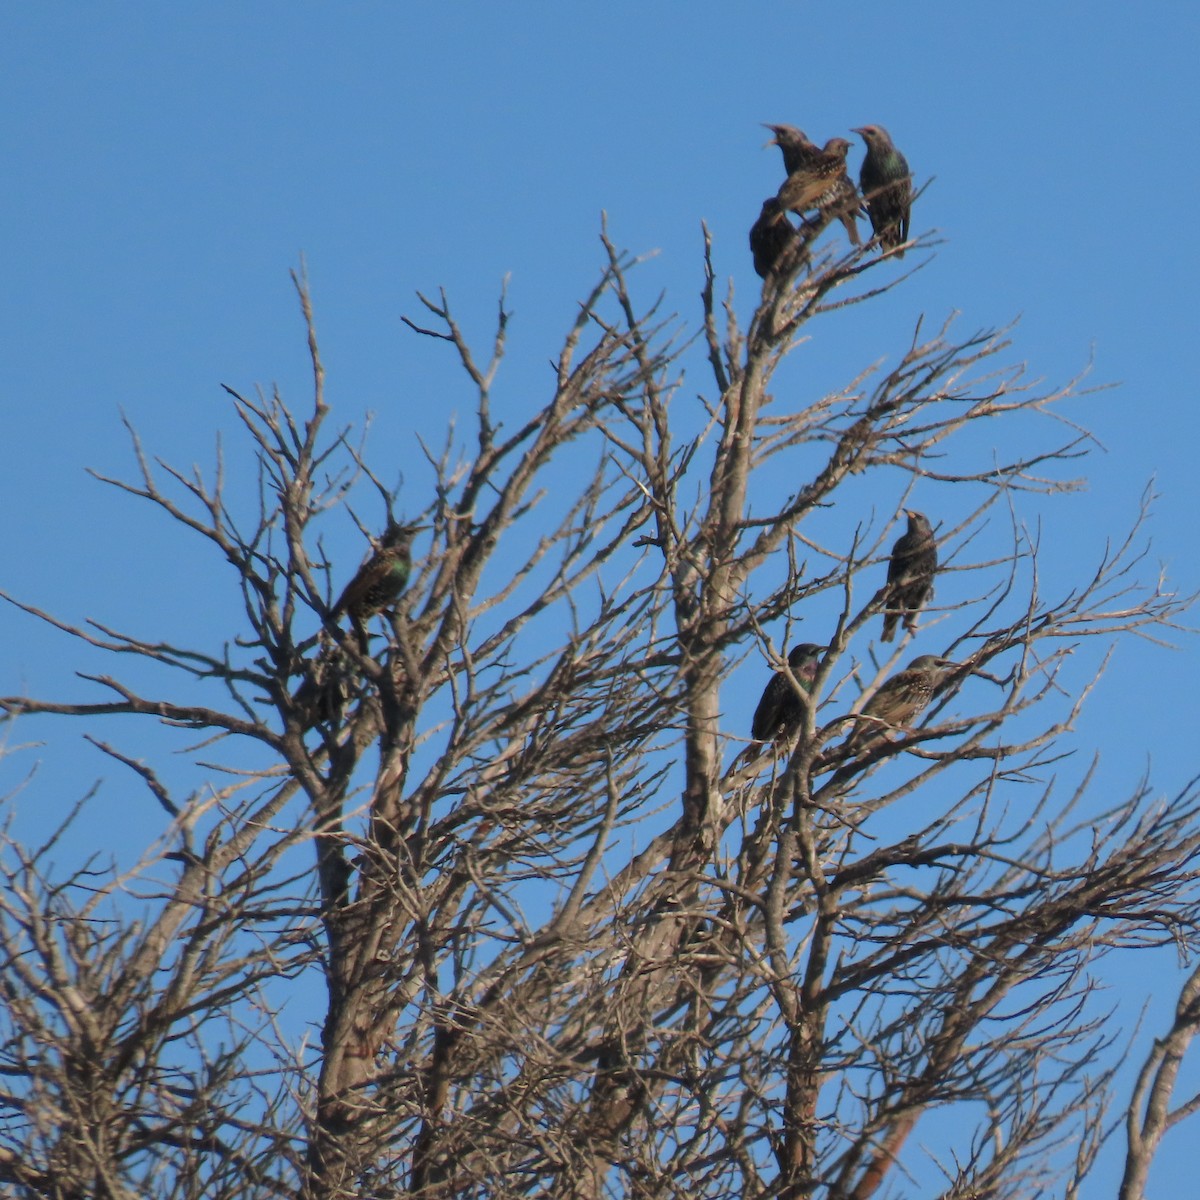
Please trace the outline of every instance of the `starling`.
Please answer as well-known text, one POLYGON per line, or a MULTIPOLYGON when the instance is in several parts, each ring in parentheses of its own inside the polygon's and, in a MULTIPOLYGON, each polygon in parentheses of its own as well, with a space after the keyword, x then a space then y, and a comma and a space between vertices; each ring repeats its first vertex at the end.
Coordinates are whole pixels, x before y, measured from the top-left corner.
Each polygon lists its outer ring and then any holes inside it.
POLYGON ((360 567, 331 610, 330 617, 335 620, 344 613, 350 617, 364 653, 366 649, 366 621, 394 604, 399 598, 407 585, 411 569, 411 541, 419 527, 393 524, 386 530, 375 553, 360 567))
POLYGON ((957 666, 954 662, 931 655, 922 655, 915 659, 904 669, 886 680, 867 701, 846 744, 849 749, 861 750, 891 728, 908 726, 930 702, 945 672, 957 666))
MULTIPOLYGON (((860 172, 860 186, 874 233, 883 249, 895 249, 908 240, 912 199, 912 182, 909 167, 904 156, 894 145, 887 131, 879 125, 869 125, 852 130, 863 137, 867 150, 860 172)), ((902 257, 903 251, 897 251, 897 257, 902 257)))
MULTIPOLYGON (((752 737, 757 742, 772 740, 785 740, 795 732, 802 722, 805 702, 785 672, 777 671, 767 685, 754 712, 752 723, 752 737)), ((806 694, 817 672, 825 647, 810 643, 795 645, 789 652, 787 659, 789 670, 806 694)))
POLYGON ((816 209, 825 220, 836 217, 842 221, 853 245, 861 244, 855 219, 861 202, 857 192, 846 171, 846 156, 851 144, 843 138, 832 138, 814 159, 789 176, 777 195, 781 206, 803 215, 807 210, 816 209))
POLYGON ((318 722, 335 723, 339 721, 352 696, 351 669, 345 655, 331 641, 325 640, 315 657, 307 661, 304 678, 293 697, 293 704, 306 720, 306 727, 318 722))
POLYGON ((821 148, 809 140, 804 132, 793 126, 768 124, 766 126, 775 135, 766 145, 779 145, 783 156, 785 171, 789 176, 811 165, 821 155, 821 148))
POLYGON ((756 272, 764 279, 778 266, 787 250, 797 242, 796 230, 788 219, 786 211, 781 208, 776 197, 772 196, 764 201, 760 215, 750 230, 749 241, 756 272))
POLYGON ((894 544, 887 574, 888 590, 881 641, 890 642, 893 638, 897 622, 902 618, 907 631, 914 631, 916 615, 930 597, 938 564, 936 544, 928 517, 916 510, 904 509, 909 522, 906 531, 894 544))

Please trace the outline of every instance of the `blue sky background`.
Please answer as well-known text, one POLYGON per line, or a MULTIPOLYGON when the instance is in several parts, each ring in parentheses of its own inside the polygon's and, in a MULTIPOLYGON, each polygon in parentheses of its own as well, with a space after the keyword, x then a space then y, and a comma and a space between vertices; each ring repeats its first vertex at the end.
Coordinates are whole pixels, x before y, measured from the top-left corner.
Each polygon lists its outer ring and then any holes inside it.
MULTIPOLYGON (((510 274, 511 356, 496 397, 517 418, 546 396, 546 364, 600 268, 600 210, 616 243, 636 253, 659 251, 636 280, 645 300, 664 288, 668 307, 695 322, 702 279, 700 221, 712 228, 718 276, 732 277, 745 319, 759 296, 745 233, 782 171, 760 121, 796 122, 818 141, 871 121, 887 125, 927 188, 913 223, 946 239, 931 263, 896 293, 843 321, 789 379, 815 397, 900 347, 921 313, 934 325, 956 310, 963 333, 1021 318, 1011 356, 1056 383, 1092 364, 1092 381, 1122 385, 1068 409, 1104 447, 1086 461, 1087 493, 1045 508, 1044 557, 1070 577, 1096 563, 1108 532, 1124 532, 1149 481, 1158 494, 1148 575, 1161 560, 1180 591, 1196 589, 1196 284, 1200 254, 1189 211, 1200 186, 1200 156, 1194 153, 1200 13, 1186 5, 889 3, 649 4, 617 0, 603 5, 212 3, 201 5, 7 5, 1 17, 0 343, 4 348, 0 461, 8 499, 2 587, 74 621, 90 616, 154 638, 220 636, 237 610, 212 552, 189 553, 166 518, 88 478, 85 467, 124 475, 132 462, 118 412, 124 409, 151 451, 176 464, 211 464, 216 430, 235 433, 221 381, 241 390, 275 384, 299 403, 308 399, 308 363, 288 271, 306 257, 336 421, 374 412, 372 460, 404 472, 410 495, 423 497, 415 434, 440 444, 447 419, 470 411, 470 393, 442 347, 405 331, 400 314, 420 315, 413 291, 445 288, 466 331, 487 345, 502 277, 510 274)), ((1116 801, 1148 767, 1164 792, 1195 774, 1195 643, 1177 652, 1125 643, 1077 730, 1080 757, 1102 748, 1098 787, 1116 801)), ((0 690, 86 698, 77 648, 8 608, 0 610, 5 659, 0 690)), ((113 766, 81 740, 82 728, 23 724, 12 741, 47 738, 39 770, 21 819, 53 813, 113 766)), ((1165 1194, 1189 1190, 1189 1135, 1169 1137, 1152 1183, 1165 1194)), ((121 780, 101 794, 107 819, 156 822, 147 800, 121 780)), ((1173 957, 1160 954, 1146 1036, 1164 1023, 1180 977, 1173 957)), ((730 680, 729 705, 753 703, 763 668, 754 662, 730 680)), ((344 525, 347 576, 363 545, 344 525)), ((700 363, 684 392, 709 386, 700 363)), ((877 514, 890 515, 895 496, 879 494, 877 514)))

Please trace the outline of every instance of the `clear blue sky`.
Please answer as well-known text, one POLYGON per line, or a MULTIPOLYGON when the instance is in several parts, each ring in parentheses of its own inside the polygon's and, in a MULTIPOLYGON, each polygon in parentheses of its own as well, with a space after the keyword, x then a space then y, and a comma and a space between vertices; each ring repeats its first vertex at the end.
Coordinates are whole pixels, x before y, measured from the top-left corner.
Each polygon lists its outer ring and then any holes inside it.
MULTIPOLYGON (((813 394, 889 352, 921 312, 936 323, 957 309, 965 331, 1021 318, 1013 356, 1058 382, 1094 361, 1092 380, 1122 385, 1070 410, 1104 445, 1084 466, 1091 487, 1044 528, 1044 555, 1069 567, 1097 560, 1107 531, 1123 532, 1149 479, 1158 491, 1152 549, 1182 591, 1196 589, 1197 413, 1194 353, 1200 249, 1189 215, 1200 181, 1195 151, 1200 13, 1186 5, 1089 3, 745 4, 266 3, 8 5, 0 16, 2 385, 0 460, 9 501, 2 587, 73 620, 91 616, 151 636, 217 631, 232 610, 207 587, 215 562, 186 555, 166 520, 90 480, 84 467, 122 474, 131 462, 118 411, 124 409, 154 453, 179 464, 210 463, 216 429, 234 429, 220 386, 278 385, 297 401, 308 395, 304 343, 287 272, 306 256, 335 416, 350 421, 375 411, 374 458, 414 464, 416 431, 434 439, 469 396, 443 353, 402 329, 399 315, 418 313, 412 292, 446 287, 468 333, 488 338, 501 279, 511 273, 512 362, 500 395, 518 412, 600 265, 599 212, 607 211, 613 239, 633 252, 660 251, 640 285, 695 320, 702 219, 714 230, 718 274, 734 278, 746 314, 758 293, 744 238, 762 199, 779 185, 779 160, 759 122, 796 122, 819 141, 871 121, 888 126, 927 188, 913 223, 946 239, 931 264, 866 322, 847 323, 840 361, 814 365, 813 394)), ((1079 728, 1080 755, 1102 746, 1101 787, 1124 796, 1148 764, 1165 791, 1195 773, 1195 645, 1176 653, 1126 645, 1079 728)), ((81 696, 74 647, 3 608, 4 691, 81 696)), ((113 770, 70 729, 59 729, 42 766, 42 802, 113 770)), ((1179 1195, 1190 1148, 1185 1132, 1165 1149, 1155 1185, 1179 1195)), ((1177 985, 1165 957, 1152 1022, 1177 985)), ((156 818, 128 789, 120 802, 156 818)), ((347 539, 348 571, 362 545, 347 539)))

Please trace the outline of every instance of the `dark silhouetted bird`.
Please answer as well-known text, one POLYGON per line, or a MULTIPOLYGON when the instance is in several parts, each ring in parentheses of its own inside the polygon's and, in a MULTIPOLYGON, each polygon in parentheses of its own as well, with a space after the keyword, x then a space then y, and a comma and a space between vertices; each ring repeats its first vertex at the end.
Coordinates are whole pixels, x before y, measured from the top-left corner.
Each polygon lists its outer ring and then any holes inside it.
POLYGON ((303 680, 293 697, 294 706, 302 715, 307 727, 317 722, 338 723, 352 697, 352 669, 347 656, 328 638, 324 637, 317 654, 306 663, 306 672, 303 680))
MULTIPOLYGON (((752 722, 752 736, 756 742, 787 739, 795 732, 803 720, 805 702, 785 672, 778 670, 767 684, 755 710, 752 722)), ((826 647, 810 643, 795 645, 788 653, 787 661, 792 675, 806 693, 814 678, 826 647)))
MULTIPOLYGON (((421 527, 390 523, 373 554, 358 570, 328 613, 331 623, 346 614, 350 619, 360 651, 365 655, 368 650, 367 623, 371 617, 392 606, 405 591, 411 571, 411 541, 421 527)), ((305 676, 293 696, 293 704, 308 725, 318 722, 338 723, 356 691, 355 677, 360 674, 351 658, 325 628, 321 633, 317 653, 305 663, 305 676)))
POLYGON ((852 244, 861 244, 855 219, 862 203, 846 169, 846 156, 851 144, 845 138, 833 138, 828 141, 816 158, 789 176, 777 194, 781 207, 802 214, 815 208, 825 220, 836 218, 842 221, 852 244))
POLYGON ((907 727, 931 701, 946 672, 959 666, 952 661, 931 655, 922 655, 912 661, 906 668, 884 681, 863 707, 853 730, 846 742, 847 748, 860 751, 893 729, 907 727))
POLYGON ((789 176, 811 165, 821 154, 821 148, 809 140, 804 132, 791 125, 766 124, 765 126, 775 135, 766 145, 778 145, 782 153, 786 174, 789 176))
POLYGON ((359 568, 331 610, 331 619, 335 620, 344 613, 348 615, 358 635, 360 645, 365 653, 367 641, 365 625, 370 618, 390 607, 398 600, 407 585, 411 571, 411 541, 419 527, 394 524, 389 525, 373 555, 359 568))
POLYGON ((916 615, 932 594, 934 577, 938 566, 936 543, 929 520, 917 510, 904 509, 908 522, 906 532, 894 543, 887 573, 888 594, 881 640, 889 643, 893 638, 897 623, 902 617, 907 631, 914 631, 916 615))
POLYGON ((912 180, 908 164, 904 156, 894 145, 887 131, 879 125, 869 125, 852 130, 862 137, 866 145, 866 155, 861 168, 859 180, 863 198, 874 232, 883 249, 894 249, 908 240, 912 199, 912 180))
POLYGON ((772 196, 764 201, 760 215, 750 230, 749 241, 753 256, 754 267, 759 276, 765 278, 780 265, 782 258, 789 248, 799 242, 796 230, 788 218, 785 210, 781 208, 776 197, 772 196))

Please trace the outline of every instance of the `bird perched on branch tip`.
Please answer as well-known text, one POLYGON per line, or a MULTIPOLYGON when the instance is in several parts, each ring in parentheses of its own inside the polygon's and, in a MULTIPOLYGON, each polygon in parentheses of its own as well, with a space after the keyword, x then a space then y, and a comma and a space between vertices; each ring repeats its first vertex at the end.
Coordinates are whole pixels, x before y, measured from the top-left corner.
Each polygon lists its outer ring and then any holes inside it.
POLYGON ((821 147, 810 141, 802 130, 790 125, 765 123, 765 128, 771 130, 774 135, 766 144, 779 146, 783 157, 785 172, 789 176, 807 167, 817 159, 822 152, 821 147))
POLYGON ((373 616, 394 605, 403 593, 409 580, 412 563, 411 548, 412 538, 422 527, 390 523, 372 556, 361 565, 331 610, 330 617, 336 621, 343 613, 348 615, 357 634, 361 648, 366 651, 366 622, 373 616))
POLYGON ((922 512, 905 508, 908 523, 906 531, 894 544, 887 572, 888 589, 881 640, 889 643, 893 638, 897 623, 902 617, 906 630, 913 631, 917 614, 931 596, 938 563, 936 543, 929 520, 922 512))
POLYGON ((762 209, 749 234, 749 242, 753 257, 754 267, 758 275, 764 279, 781 265, 784 256, 790 247, 798 243, 797 231, 788 218, 785 210, 781 208, 776 197, 772 196, 763 201, 762 209))
POLYGON ((862 203, 846 169, 846 156, 851 144, 845 138, 831 138, 816 157, 791 174, 779 190, 778 199, 781 206, 801 215, 814 208, 825 221, 836 217, 841 220, 853 245, 861 244, 855 217, 862 203))
POLYGON ((752 719, 752 736, 755 741, 784 740, 795 732, 803 721, 805 703, 826 647, 810 643, 795 645, 788 653, 787 663, 795 685, 785 671, 777 671, 768 683, 758 703, 752 719), (803 697, 796 691, 796 683, 804 691, 803 697))
MULTIPOLYGON (((883 249, 895 249, 908 240, 912 200, 912 179, 906 157, 896 148, 888 132, 880 125, 868 125, 852 130, 861 136, 866 146, 866 154, 860 171, 859 184, 874 233, 883 249)), ((903 251, 897 250, 897 257, 902 257, 903 251)))
POLYGON ((904 669, 884 681, 863 707, 846 744, 847 749, 860 751, 894 729, 907 727, 928 706, 947 673, 960 665, 952 661, 932 655, 923 655, 916 658, 904 669))

